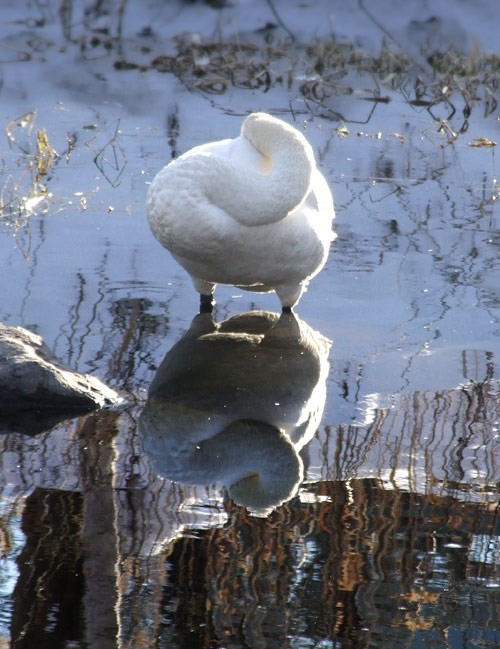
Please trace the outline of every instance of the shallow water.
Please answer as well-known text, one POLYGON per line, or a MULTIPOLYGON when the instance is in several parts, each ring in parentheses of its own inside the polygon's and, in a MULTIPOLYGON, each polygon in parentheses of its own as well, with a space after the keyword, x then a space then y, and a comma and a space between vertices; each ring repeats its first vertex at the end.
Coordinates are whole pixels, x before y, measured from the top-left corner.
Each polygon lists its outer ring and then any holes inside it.
MULTIPOLYGON (((57 424, 0 418, 0 541, 0 646, 33 647, 453 647, 498 647, 500 532, 498 517, 500 240, 495 148, 500 123, 478 87, 476 99, 455 92, 447 102, 428 107, 409 103, 404 87, 380 86, 384 101, 374 101, 374 75, 351 71, 339 81, 345 90, 316 104, 297 91, 297 85, 210 92, 193 77, 182 80, 143 66, 156 55, 174 52, 173 35, 196 30, 207 40, 245 30, 242 39, 261 39, 253 30, 274 19, 267 4, 216 9, 200 5, 124 3, 125 13, 59 13, 57 5, 7 2, 0 11, 1 119, 6 132, 1 150, 0 321, 37 330, 64 363, 107 381, 127 398, 124 407, 57 424), (153 240, 143 216, 146 185, 163 163, 196 143, 236 135, 243 115, 253 109, 269 110, 303 126, 335 195, 337 235, 326 267, 302 298, 295 320, 277 322, 278 298, 219 286, 214 320, 196 317, 197 298, 186 275, 153 240), (248 496, 255 493, 254 471, 266 486, 258 502, 248 496), (156 375, 157 399, 146 402, 147 390, 156 375), (232 425, 242 421, 262 422, 253 429, 232 425)), ((419 37, 459 39, 466 46, 481 32, 485 50, 497 47, 490 33, 497 4, 482 1, 469 14, 464 3, 452 17, 436 3, 436 21, 417 6, 414 14, 388 13, 389 2, 379 2, 388 29, 417 58, 419 37)), ((334 31, 360 46, 377 48, 381 29, 360 9, 336 8, 327 27, 323 2, 295 6, 283 19, 299 38, 334 31)))

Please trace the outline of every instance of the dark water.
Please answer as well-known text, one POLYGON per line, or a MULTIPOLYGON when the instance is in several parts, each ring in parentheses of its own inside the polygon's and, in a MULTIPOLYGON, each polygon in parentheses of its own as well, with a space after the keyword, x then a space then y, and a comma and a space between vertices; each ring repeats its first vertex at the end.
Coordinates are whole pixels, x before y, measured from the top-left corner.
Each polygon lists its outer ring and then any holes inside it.
MULTIPOLYGON (((498 85, 494 70, 474 68, 448 92, 425 67, 401 79, 394 70, 340 69, 325 87, 294 52, 274 58, 267 78, 251 42, 283 47, 278 31, 256 32, 265 20, 276 21, 268 3, 215 8, 198 3, 140 3, 128 1, 117 7, 103 2, 86 11, 76 3, 3 3, 0 12, 0 115, 5 134, 0 150, 0 321, 37 330, 66 364, 99 377, 125 395, 123 407, 60 423, 29 412, 0 422, 0 647, 144 647, 492 649, 500 646, 499 388, 500 276, 498 191, 496 154, 498 85), (297 319, 279 319, 277 298, 219 287, 214 319, 196 317, 197 298, 185 274, 153 240, 143 217, 147 183, 167 159, 203 141, 237 135, 243 113, 264 108, 304 127, 335 195, 337 236, 327 266, 300 301, 297 319), (216 45, 193 63, 179 34, 194 31, 216 45), (173 64, 156 56, 175 54, 184 67, 182 80, 157 68, 173 64), (238 47, 221 47, 239 29, 238 47), (231 56, 234 86, 223 76, 231 56), (251 56, 255 78, 243 78, 251 56), (276 80, 293 68, 290 84, 276 80)), ((441 6, 398 9, 383 0, 376 16, 388 16, 386 27, 422 67, 420 46, 454 41, 468 46, 481 33, 485 50, 495 52, 490 30, 499 7, 483 0, 472 11, 460 2, 452 14, 441 6)), ((361 7, 294 4, 286 15, 276 0, 284 25, 302 39, 335 31, 339 39, 375 50, 383 32, 361 7)))
POLYGON ((294 499, 265 519, 248 517, 244 509, 228 504, 226 525, 193 533, 187 530, 156 556, 142 557, 119 550, 132 541, 117 536, 112 502, 120 501, 121 513, 129 515, 129 534, 133 534, 133 520, 143 516, 147 497, 131 489, 115 493, 111 486, 80 493, 37 488, 27 499, 23 516, 24 548, 17 558, 19 572, 12 598, 11 627, 14 646, 239 647, 495 647, 498 641, 498 572, 498 516, 492 507, 460 504, 453 498, 426 498, 415 494, 381 489, 375 480, 361 479, 347 482, 327 481, 308 485, 308 500, 294 499))

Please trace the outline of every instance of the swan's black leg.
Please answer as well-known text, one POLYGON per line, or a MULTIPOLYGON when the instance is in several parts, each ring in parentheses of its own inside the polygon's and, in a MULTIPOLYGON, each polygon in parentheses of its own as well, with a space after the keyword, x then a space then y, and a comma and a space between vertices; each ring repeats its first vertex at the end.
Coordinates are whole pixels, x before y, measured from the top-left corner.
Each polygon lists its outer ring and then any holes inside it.
POLYGON ((213 309, 215 303, 212 295, 200 294, 200 310, 199 308, 200 313, 212 313, 213 309))
POLYGON ((292 307, 288 306, 283 306, 282 309, 282 313, 292 313, 292 307))

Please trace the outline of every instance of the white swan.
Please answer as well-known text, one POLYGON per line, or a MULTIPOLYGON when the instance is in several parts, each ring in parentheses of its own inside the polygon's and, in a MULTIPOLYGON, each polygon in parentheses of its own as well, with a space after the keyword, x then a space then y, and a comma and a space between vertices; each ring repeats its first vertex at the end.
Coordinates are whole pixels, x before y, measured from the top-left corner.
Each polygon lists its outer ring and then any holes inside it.
POLYGON ((316 166, 311 146, 300 132, 285 122, 265 113, 252 113, 244 120, 239 137, 197 146, 170 163, 157 174, 148 191, 146 205, 149 224, 156 238, 190 274, 196 290, 201 294, 201 310, 211 310, 213 293, 218 283, 233 285, 253 291, 263 292, 276 291, 284 310, 290 310, 298 301, 309 281, 325 264, 333 234, 331 228, 334 211, 332 196, 326 181, 316 166))

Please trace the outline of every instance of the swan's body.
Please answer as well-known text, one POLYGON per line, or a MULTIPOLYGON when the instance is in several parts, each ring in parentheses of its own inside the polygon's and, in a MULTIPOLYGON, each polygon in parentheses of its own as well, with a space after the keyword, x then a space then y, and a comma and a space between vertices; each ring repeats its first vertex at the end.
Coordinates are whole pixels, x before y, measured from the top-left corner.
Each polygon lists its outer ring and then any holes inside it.
POLYGON ((285 309, 293 307, 311 278, 318 273, 326 262, 332 235, 331 227, 334 211, 331 193, 325 179, 316 167, 312 148, 301 133, 286 123, 265 113, 252 113, 244 120, 239 137, 198 146, 185 153, 162 169, 151 183, 147 198, 147 210, 150 227, 158 240, 189 273, 198 292, 210 300, 217 283, 228 284, 254 291, 276 291, 285 309))

